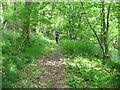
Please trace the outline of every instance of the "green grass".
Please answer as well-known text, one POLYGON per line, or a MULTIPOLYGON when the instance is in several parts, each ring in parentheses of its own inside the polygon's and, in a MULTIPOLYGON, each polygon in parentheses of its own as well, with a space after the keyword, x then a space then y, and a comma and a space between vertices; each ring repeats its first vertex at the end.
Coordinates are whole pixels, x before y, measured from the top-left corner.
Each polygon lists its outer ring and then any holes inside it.
POLYGON ((18 82, 17 80, 17 85, 16 83, 14 87, 19 88, 39 88, 37 87, 41 88, 39 87, 41 86, 37 85, 39 79, 41 75, 41 71, 45 69, 44 68, 40 66, 33 63, 28 65, 26 67, 18 72, 20 72, 20 78, 18 82))
POLYGON ((76 40, 64 40, 59 42, 61 43, 59 45, 63 51, 63 53, 65 53, 69 55, 81 56, 82 54, 82 56, 85 55, 83 56, 89 55, 97 57, 101 57, 100 58, 102 57, 102 52, 100 48, 99 49, 99 45, 95 45, 94 43, 82 41, 76 40))

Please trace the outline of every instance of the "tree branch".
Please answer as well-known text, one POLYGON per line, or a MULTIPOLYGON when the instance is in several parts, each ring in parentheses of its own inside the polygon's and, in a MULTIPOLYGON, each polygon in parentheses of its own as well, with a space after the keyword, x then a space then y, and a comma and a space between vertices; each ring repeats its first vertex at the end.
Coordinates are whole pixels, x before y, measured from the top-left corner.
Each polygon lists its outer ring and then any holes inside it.
MULTIPOLYGON (((103 52, 103 56, 104 54, 104 48, 103 47, 97 34, 93 27, 91 25, 87 16, 86 17, 86 13, 85 15, 86 19, 88 23, 88 24, 92 30, 95 35, 100 46, 103 52)), ((83 2, 81 2, 83 8, 84 10, 83 3, 83 2)))
POLYGON ((107 18, 107 22, 106 26, 107 24, 106 30, 107 32, 105 33, 108 33, 109 25, 109 16, 110 12, 111 2, 108 8, 107 18))

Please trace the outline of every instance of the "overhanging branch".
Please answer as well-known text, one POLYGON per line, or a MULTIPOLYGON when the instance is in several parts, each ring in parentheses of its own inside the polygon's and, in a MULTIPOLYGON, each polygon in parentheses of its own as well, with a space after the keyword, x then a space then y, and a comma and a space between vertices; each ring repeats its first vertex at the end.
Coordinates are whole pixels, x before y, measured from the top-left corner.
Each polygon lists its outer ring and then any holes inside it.
MULTIPOLYGON (((85 16, 89 26, 92 30, 97 39, 98 42, 103 52, 104 55, 104 48, 101 43, 99 38, 96 32, 90 23, 88 18, 85 13, 85 16)), ((81 4, 84 10, 83 3, 84 2, 81 2, 81 4)))

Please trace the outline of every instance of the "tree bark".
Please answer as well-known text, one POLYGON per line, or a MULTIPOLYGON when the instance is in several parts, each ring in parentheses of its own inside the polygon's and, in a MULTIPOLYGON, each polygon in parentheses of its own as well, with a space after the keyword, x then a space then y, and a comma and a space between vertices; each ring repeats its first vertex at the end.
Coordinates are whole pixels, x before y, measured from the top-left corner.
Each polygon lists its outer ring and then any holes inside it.
MULTIPOLYGON (((4 16, 0 15, 0 28, 3 28, 3 17, 4 16)), ((3 13, 3 9, 2 2, 0 4, 0 12, 3 13)))
POLYGON ((108 8, 107 17, 106 29, 104 33, 104 40, 105 52, 105 58, 108 58, 109 57, 109 53, 108 42, 108 35, 109 25, 109 21, 110 11, 111 3, 108 8))
POLYGON ((105 16, 104 9, 105 11, 104 6, 104 2, 102 2, 101 9, 101 43, 104 47, 104 38, 105 26, 105 16))
POLYGON ((106 39, 105 41, 106 37, 106 34, 105 36, 106 32, 106 28, 105 17, 105 13, 104 4, 104 0, 102 3, 102 6, 101 10, 102 8, 101 13, 101 18, 102 16, 101 23, 101 44, 102 44, 104 49, 104 53, 103 57, 105 58, 106 54, 105 53, 105 47, 106 39))
POLYGON ((13 22, 14 26, 13 24, 14 28, 14 32, 16 32, 16 30, 18 30, 17 17, 16 12, 17 14, 17 4, 18 3, 14 2, 14 24, 13 22))
POLYGON ((118 4, 118 58, 120 61, 120 1, 118 4))
POLYGON ((27 36, 27 39, 29 39, 30 27, 30 15, 31 11, 30 7, 31 9, 30 5, 31 7, 31 2, 25 2, 25 7, 24 18, 23 31, 22 36, 23 38, 27 36))

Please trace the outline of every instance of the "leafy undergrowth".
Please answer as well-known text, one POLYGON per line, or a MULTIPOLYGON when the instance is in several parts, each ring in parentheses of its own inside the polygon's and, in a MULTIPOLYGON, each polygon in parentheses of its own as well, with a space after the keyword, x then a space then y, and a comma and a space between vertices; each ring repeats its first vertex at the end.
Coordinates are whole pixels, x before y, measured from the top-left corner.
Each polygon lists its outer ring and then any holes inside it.
MULTIPOLYGON (((24 69, 19 71, 20 73, 20 78, 18 82, 16 83, 14 87, 17 88, 43 88, 40 86, 43 86, 41 82, 40 81, 41 71, 44 71, 44 67, 42 67, 34 63, 30 63, 32 64, 27 65, 24 69)), ((49 87, 47 84, 46 87, 49 87)), ((44 85, 45 87, 45 84, 44 85)))
POLYGON ((99 45, 89 42, 82 41, 76 40, 64 40, 59 42, 61 43, 59 45, 63 51, 63 53, 65 53, 69 55, 79 56, 83 55, 81 56, 85 55, 83 56, 89 55, 97 57, 100 57, 98 58, 102 57, 102 53, 100 47, 99 49, 99 45))
MULTIPOLYGON (((75 40, 63 40, 65 41, 61 41, 59 45, 64 53, 68 55, 66 58, 70 59, 67 63, 66 68, 68 69, 70 76, 68 78, 68 83, 69 87, 74 88, 116 88, 120 87, 119 85, 119 81, 120 71, 119 73, 120 67, 119 67, 120 65, 119 60, 114 57, 113 57, 109 59, 102 59, 102 55, 100 49, 97 45, 90 42, 81 41, 75 40)), ((114 51, 116 50, 112 50, 112 52, 114 51)))
MULTIPOLYGON (((2 68, 2 72, 3 70, 2 75, 3 73, 2 78, 2 87, 5 88, 10 88, 15 87, 16 82, 21 78, 21 76, 24 76, 24 72, 23 71, 23 75, 21 75, 22 73, 21 71, 28 65, 31 63, 35 63, 37 57, 49 52, 49 53, 53 50, 51 50, 47 48, 51 48, 54 43, 49 41, 49 40, 44 37, 43 35, 35 33, 36 34, 31 33, 30 35, 29 42, 26 43, 26 45, 23 39, 22 41, 20 34, 10 32, 6 31, 3 31, 2 34, 3 38, 2 39, 2 60, 3 58, 2 65, 3 63, 2 68), (49 50, 46 50, 47 49, 49 50)), ((33 76, 29 76, 27 77, 31 77, 33 76)))
POLYGON ((79 57, 75 57, 77 58, 72 59, 70 63, 69 61, 66 66, 66 67, 69 71, 70 75, 68 78, 68 85, 73 88, 113 88, 118 87, 119 83, 119 79, 118 81, 119 78, 116 76, 120 75, 120 74, 115 68, 114 70, 112 69, 107 65, 103 65, 101 61, 102 60, 100 60, 96 58, 88 59, 90 58, 79 57))

